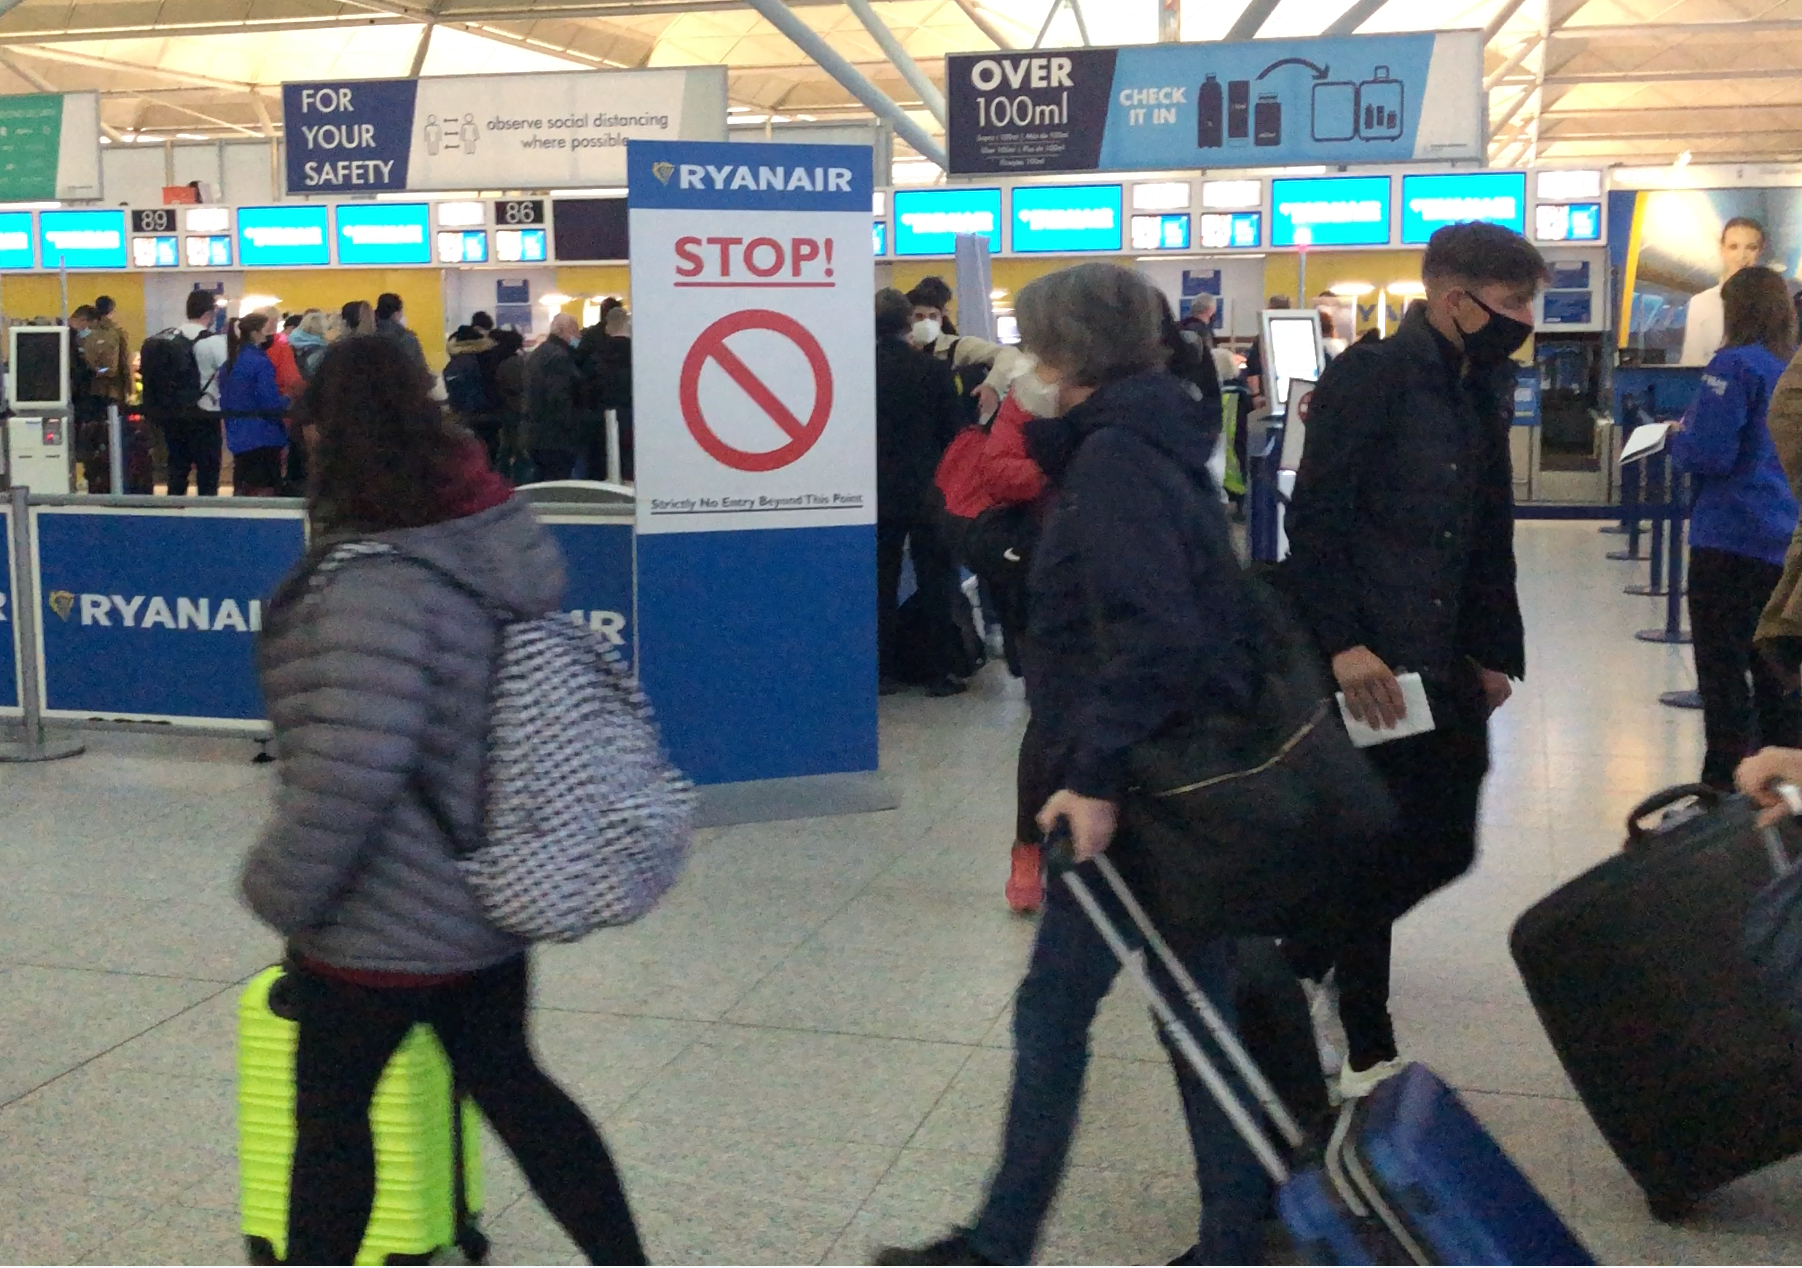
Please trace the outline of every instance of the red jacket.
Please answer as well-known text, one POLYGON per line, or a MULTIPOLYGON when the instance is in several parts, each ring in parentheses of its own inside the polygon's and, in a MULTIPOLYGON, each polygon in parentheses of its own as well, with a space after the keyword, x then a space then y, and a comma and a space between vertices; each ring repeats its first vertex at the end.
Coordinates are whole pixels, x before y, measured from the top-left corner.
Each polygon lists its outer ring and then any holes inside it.
POLYGON ((989 497, 991 506, 1035 502, 1044 493, 1047 483, 1045 474, 1027 453, 1023 426, 1033 416, 1020 406, 1010 392, 1003 400, 991 427, 980 457, 979 468, 982 487, 989 497))
POLYGON ((266 351, 275 369, 277 389, 291 401, 297 399, 305 387, 305 380, 298 368, 294 354, 285 333, 278 333, 266 351))

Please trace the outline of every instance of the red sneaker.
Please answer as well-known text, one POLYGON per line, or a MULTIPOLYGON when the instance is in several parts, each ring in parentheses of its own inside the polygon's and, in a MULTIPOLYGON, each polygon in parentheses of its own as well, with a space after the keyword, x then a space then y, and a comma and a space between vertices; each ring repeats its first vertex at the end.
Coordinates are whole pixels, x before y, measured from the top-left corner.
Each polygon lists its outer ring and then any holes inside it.
POLYGON ((1011 853, 1011 872, 1005 888, 1005 895, 1009 906, 1017 914, 1034 914, 1043 907, 1044 891, 1041 870, 1041 851, 1038 845, 1015 843, 1011 853))

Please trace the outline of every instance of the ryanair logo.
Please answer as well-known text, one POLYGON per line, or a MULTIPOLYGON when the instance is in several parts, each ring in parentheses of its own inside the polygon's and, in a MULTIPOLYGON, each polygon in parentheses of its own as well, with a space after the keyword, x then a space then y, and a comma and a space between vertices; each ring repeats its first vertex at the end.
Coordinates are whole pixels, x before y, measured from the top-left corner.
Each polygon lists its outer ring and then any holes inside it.
POLYGON ((70 619, 79 600, 79 624, 85 626, 134 628, 249 633, 261 630, 262 602, 254 599, 242 603, 232 598, 221 599, 177 597, 173 602, 162 596, 127 596, 84 593, 78 596, 66 591, 53 591, 48 597, 49 606, 64 622, 70 619))
POLYGON ((662 184, 667 185, 675 172, 675 165, 667 161, 658 161, 652 165, 652 173, 662 184))
POLYGON ((710 165, 685 163, 680 166, 679 188, 683 190, 741 190, 789 192, 797 190, 818 193, 849 193, 852 189, 852 172, 847 168, 764 166, 753 167, 743 164, 710 165))
POLYGON ((1702 379, 1703 383, 1718 397, 1724 397, 1728 384, 1727 380, 1719 376, 1708 374, 1703 374, 1702 379))
POLYGON ((623 613, 598 609, 593 611, 575 610, 565 614, 576 625, 585 627, 602 637, 612 646, 623 646, 626 642, 624 633, 626 618, 623 613))

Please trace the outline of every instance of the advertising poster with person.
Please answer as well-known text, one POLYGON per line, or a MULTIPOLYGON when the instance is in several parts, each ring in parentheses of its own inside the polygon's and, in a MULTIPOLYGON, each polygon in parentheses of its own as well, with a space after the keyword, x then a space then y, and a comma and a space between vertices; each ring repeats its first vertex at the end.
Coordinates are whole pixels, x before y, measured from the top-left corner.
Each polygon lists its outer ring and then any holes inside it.
POLYGON ((1791 280, 1792 292, 1802 268, 1802 188, 1740 188, 1705 190, 1616 191, 1610 195, 1610 248, 1616 276, 1620 278, 1619 346, 1638 350, 1642 361, 1657 364, 1705 365, 1723 340, 1720 288, 1726 279, 1743 268, 1757 264, 1773 268, 1791 280))

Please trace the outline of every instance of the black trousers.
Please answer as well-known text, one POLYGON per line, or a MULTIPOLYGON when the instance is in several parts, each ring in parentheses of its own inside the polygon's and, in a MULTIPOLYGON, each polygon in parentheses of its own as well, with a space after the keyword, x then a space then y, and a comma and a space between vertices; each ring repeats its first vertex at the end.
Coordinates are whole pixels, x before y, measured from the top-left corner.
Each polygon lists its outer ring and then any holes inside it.
POLYGON ((197 413, 158 419, 167 447, 167 490, 170 496, 186 496, 190 475, 194 478, 196 493, 200 496, 217 496, 222 462, 222 435, 219 415, 197 413))
POLYGON ((291 1179, 288 1263, 299 1264, 351 1264, 361 1244, 374 1202, 375 1156, 369 1114, 376 1085, 391 1056, 416 1022, 432 1025, 449 1059, 457 1083, 475 1102, 516 1159, 537 1196, 592 1263, 641 1265, 647 1261, 619 1178, 602 1139, 579 1107, 537 1065, 527 1039, 528 966, 522 956, 439 987, 370 989, 302 969, 295 972, 299 1035, 296 1070, 298 1131, 291 1179))
POLYGON ((274 446, 265 446, 234 454, 233 480, 235 496, 275 496, 279 493, 282 480, 282 466, 283 448, 274 446))
POLYGON ((1802 738, 1802 705, 1793 691, 1787 689, 1776 669, 1754 650, 1753 639, 1762 610, 1782 576, 1782 566, 1716 549, 1698 547, 1691 550, 1688 605, 1699 690, 1703 700, 1706 743, 1702 782, 1731 790, 1736 766, 1762 745, 1796 746, 1802 738))
MULTIPOLYGON (((924 604, 949 627, 957 574, 955 564, 932 525, 924 519, 879 519, 877 526, 877 581, 879 670, 883 677, 900 677, 901 658, 897 644, 898 595, 904 551, 911 555, 916 583, 924 604)), ((949 665, 936 672, 949 673, 949 665)))
POLYGON ((1297 974, 1318 981, 1334 968, 1352 1067, 1363 1069, 1397 1055, 1389 1009, 1393 923, 1432 893, 1462 876, 1475 860, 1481 787, 1488 768, 1487 718, 1479 687, 1472 681, 1448 696, 1430 694, 1437 730, 1365 750, 1384 779, 1398 810, 1397 830, 1372 854, 1376 861, 1347 882, 1352 893, 1343 906, 1347 914, 1331 935, 1291 940, 1284 947, 1297 974))
POLYGON ((1036 820, 1038 812, 1057 789, 1052 785, 1057 756, 1049 740, 1049 728, 1043 725, 1036 714, 1029 719, 1018 753, 1016 777, 1016 842, 1028 844, 1041 844, 1043 835, 1036 820))

